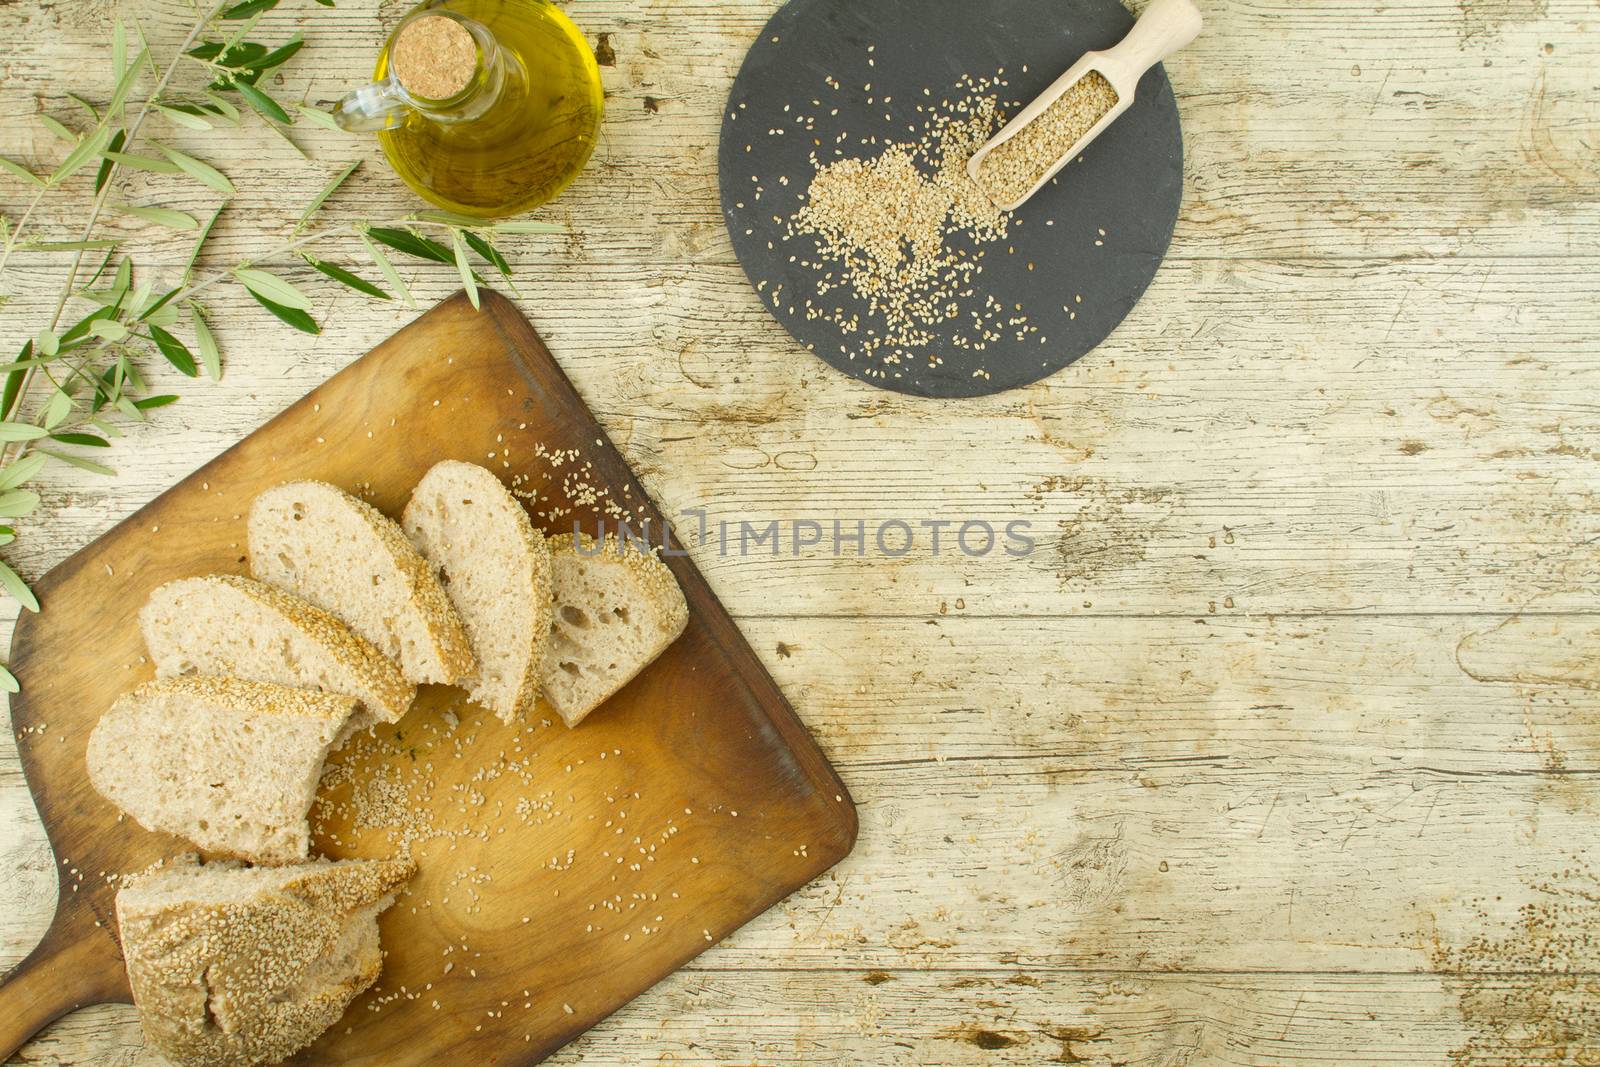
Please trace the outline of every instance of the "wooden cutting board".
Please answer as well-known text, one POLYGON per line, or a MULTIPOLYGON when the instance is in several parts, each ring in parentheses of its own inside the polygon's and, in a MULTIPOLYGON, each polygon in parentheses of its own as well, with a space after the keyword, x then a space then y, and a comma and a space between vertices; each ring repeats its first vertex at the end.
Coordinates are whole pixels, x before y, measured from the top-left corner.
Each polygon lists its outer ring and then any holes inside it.
MULTIPOLYGON (((315 810, 316 848, 329 857, 387 857, 408 841, 421 873, 380 923, 387 960, 383 977, 322 1040, 291 1062, 392 1067, 441 1063, 528 1064, 541 1059, 848 854, 857 831, 854 807, 842 784, 692 563, 668 558, 691 607, 687 632, 654 664, 574 731, 552 714, 510 729, 451 689, 428 687, 403 721, 337 754, 315 810)), ((180 576, 246 572, 244 517, 256 492, 287 479, 327 479, 396 515, 426 468, 447 457, 485 464, 526 494, 536 523, 554 534, 623 511, 661 531, 662 518, 529 324, 510 303, 487 292, 479 313, 461 295, 436 308, 48 574, 35 587, 45 609, 18 622, 10 661, 23 686, 11 709, 24 769, 59 864, 60 906, 42 945, 0 986, 0 1061, 60 1014, 87 1004, 130 999, 115 930, 113 878, 187 849, 179 839, 143 831, 92 790, 83 763, 88 732, 116 696, 149 677, 135 616, 153 587, 180 576)))

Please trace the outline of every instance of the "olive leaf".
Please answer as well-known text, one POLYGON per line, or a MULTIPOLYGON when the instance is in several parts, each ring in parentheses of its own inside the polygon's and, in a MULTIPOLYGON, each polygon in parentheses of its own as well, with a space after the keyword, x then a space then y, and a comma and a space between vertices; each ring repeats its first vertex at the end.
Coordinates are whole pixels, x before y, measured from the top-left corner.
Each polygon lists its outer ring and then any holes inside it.
POLYGON ((27 455, 15 461, 0 471, 0 490, 7 490, 25 483, 34 477, 45 464, 45 458, 35 455, 27 455))
POLYGON ((109 442, 103 438, 91 434, 79 432, 62 432, 49 434, 50 439, 66 444, 93 447, 110 447, 109 442))
POLYGON ((14 489, 0 492, 0 517, 14 518, 23 517, 33 512, 40 503, 40 496, 35 492, 23 489, 14 489))
POLYGON ((472 268, 468 259, 468 251, 460 230, 452 231, 453 246, 457 268, 470 302, 474 309, 481 309, 480 299, 472 268))
POLYGON ((63 422, 72 409, 74 401, 69 394, 58 389, 47 403, 41 416, 40 422, 46 430, 52 430, 63 422))
POLYGON ((221 17, 225 20, 242 20, 264 12, 269 11, 276 7, 279 0, 246 0, 225 10, 221 17))
POLYGON ((191 130, 209 130, 213 128, 213 123, 205 117, 198 108, 186 109, 173 106, 156 105, 155 110, 180 127, 191 130))
POLYGON ((275 302, 251 290, 252 297, 270 312, 282 321, 300 331, 315 335, 321 333, 320 328, 312 317, 303 309, 286 306, 275 302))
POLYGON ((107 116, 119 115, 140 74, 150 59, 148 48, 141 51, 132 64, 128 67, 119 80, 106 107, 107 116))
POLYGON ((383 300, 392 300, 391 295, 376 285, 345 269, 305 254, 304 259, 309 266, 328 277, 364 294, 383 300))
MULTIPOLYGON (((114 162, 102 158, 97 174, 94 187, 97 194, 102 190, 109 179, 114 166, 114 162)), ((119 129, 109 138, 106 148, 112 151, 120 151, 126 144, 126 131, 119 129)))
POLYGON ((120 80, 125 73, 127 64, 127 46, 126 27, 119 16, 113 23, 112 50, 111 60, 114 79, 120 80))
POLYGON ((44 186, 46 182, 36 176, 25 167, 6 158, 0 156, 0 169, 5 171, 35 186, 44 186))
POLYGON ((108 148, 102 155, 106 160, 136 169, 154 173, 173 174, 180 173, 180 168, 174 163, 150 157, 116 151, 108 148))
POLYGON ((264 91, 242 78, 234 78, 232 85, 251 107, 267 118, 279 123, 288 124, 292 122, 290 115, 279 103, 264 91))
POLYGON ((100 120, 100 114, 94 105, 78 94, 71 92, 66 92, 67 97, 86 112, 89 118, 92 123, 98 124, 100 120))
POLYGON ((377 268, 409 307, 413 308, 417 306, 413 296, 394 266, 378 245, 363 231, 360 238, 377 268))
POLYGON ((163 356, 182 373, 189 377, 197 377, 199 372, 195 359, 186 346, 174 335, 158 326, 151 323, 148 327, 151 336, 163 356))
POLYGON ((316 194, 302 213, 295 228, 296 233, 300 232, 311 218, 325 203, 360 167, 362 161, 358 159, 349 164, 339 172, 316 194))
POLYGON ((296 110, 299 114, 313 124, 322 128, 338 132, 343 132, 337 121, 331 113, 315 108, 304 105, 297 105, 296 110))
POLYGON ((38 454, 52 458, 71 466, 104 476, 115 476, 116 472, 113 468, 88 459, 83 457, 51 449, 39 448, 38 454))
POLYGON ((240 267, 234 270, 233 275, 254 295, 282 306, 307 311, 313 306, 311 299, 288 282, 261 269, 240 267))
POLYGON ((304 40, 298 35, 287 43, 257 58, 238 64, 238 66, 255 71, 266 71, 281 65, 298 53, 304 45, 304 40))
POLYGON ((111 132, 102 126, 80 142, 57 167, 46 180, 47 185, 55 186, 63 182, 92 160, 96 159, 107 147, 112 138, 111 132))
POLYGON ((185 285, 192 279, 194 267, 205 244, 227 205, 226 201, 212 216, 209 221, 205 224, 192 247, 191 253, 184 267, 183 276, 185 285))
POLYGON ((236 125, 241 119, 241 113, 232 103, 225 98, 213 92, 206 92, 207 104, 204 106, 220 117, 236 125))
POLYGON ((420 258, 447 265, 455 264, 455 258, 451 251, 438 243, 409 230, 386 227, 370 227, 365 230, 367 236, 395 250, 420 258))
POLYGON ((495 267, 503 277, 510 278, 513 272, 501 253, 482 237, 470 231, 463 231, 461 235, 469 246, 481 257, 495 267))
POLYGON ((205 185, 215 190, 231 196, 237 191, 231 180, 211 165, 167 146, 158 144, 156 147, 163 153, 174 167, 205 185))
POLYGON ((126 206, 117 206, 117 210, 155 224, 180 231, 196 230, 199 226, 198 221, 192 216, 176 209, 156 207, 126 206))
POLYGON ((76 145, 80 137, 63 124, 49 115, 42 114, 38 116, 40 122, 58 138, 67 143, 76 145))
POLYGON ((46 436, 47 432, 42 427, 28 423, 21 423, 7 420, 0 422, 0 441, 8 442, 34 440, 46 436))
POLYGON ((0 560, 0 586, 28 611, 38 612, 40 608, 39 602, 32 591, 10 566, 0 560))
POLYGON ((190 303, 189 308, 193 321, 196 344, 201 362, 210 378, 219 382, 223 375, 220 349, 197 304, 190 303))

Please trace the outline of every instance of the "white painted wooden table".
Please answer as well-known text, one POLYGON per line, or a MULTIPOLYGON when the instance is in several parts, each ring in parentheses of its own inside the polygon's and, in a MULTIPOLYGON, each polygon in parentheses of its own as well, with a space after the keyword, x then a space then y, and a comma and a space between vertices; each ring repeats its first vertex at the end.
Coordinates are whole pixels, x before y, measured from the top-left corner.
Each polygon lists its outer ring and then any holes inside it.
MULTIPOLYGON (((1169 66, 1188 136, 1184 208, 1170 256, 1144 302, 1100 350, 1044 384, 982 401, 944 404, 882 394, 834 373, 788 342, 734 265, 716 208, 715 150, 721 99, 774 0, 572 0, 573 18, 614 48, 606 141, 593 169, 549 212, 571 235, 521 239, 515 257, 524 308, 667 512, 703 507, 715 519, 1027 517, 1047 538, 1035 558, 725 558, 701 548, 697 560, 857 794, 864 831, 851 859, 556 1057, 574 1063, 1546 1064, 1600 1063, 1600 875, 1586 859, 1600 834, 1600 301, 1600 10, 1592 0, 1426 0, 1376 7, 1335 0, 1213 0, 1204 36, 1169 66)), ((229 373, 220 385, 182 383, 183 400, 115 449, 116 481, 58 472, 11 558, 35 577, 393 331, 405 316, 299 272, 329 323, 317 340, 281 330, 240 298, 221 304, 229 373)), ((386 215, 412 203, 369 143, 308 131, 309 163, 255 126, 194 142, 242 187, 214 253, 219 262, 271 245, 335 166, 360 154, 374 163, 328 207, 336 218, 386 215)), ((96 83, 108 3, 0 3, 0 153, 36 159, 50 137, 30 116, 38 105, 65 115, 65 88, 96 83)), ((52 911, 52 863, 7 738, 0 766, 0 965, 22 958, 52 911)), ((361 75, 403 3, 344 0, 334 13, 290 0, 264 24, 283 38, 305 17, 313 44, 284 74, 284 92, 326 102, 361 75)), ((146 1063, 133 1011, 113 1006, 73 1014, 23 1051, 19 1062, 96 1065, 146 1063)), ((20 336, 53 293, 63 262, 35 256, 12 278, 0 336, 20 336)), ((189 5, 179 0, 128 3, 168 47, 189 5)), ((450 270, 411 269, 412 286, 430 302, 456 288, 450 270)), ((69 197, 50 209, 63 226, 83 207, 69 197)), ((134 178, 128 196, 171 203, 134 178)))

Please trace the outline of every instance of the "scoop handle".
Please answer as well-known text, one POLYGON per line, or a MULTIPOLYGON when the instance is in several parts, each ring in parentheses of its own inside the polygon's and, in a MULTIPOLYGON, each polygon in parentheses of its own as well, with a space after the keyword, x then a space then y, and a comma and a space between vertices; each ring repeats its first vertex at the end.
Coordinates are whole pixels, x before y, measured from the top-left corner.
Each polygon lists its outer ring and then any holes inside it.
POLYGON ((1203 25, 1202 15, 1192 0, 1151 0, 1131 31, 1117 45, 1101 54, 1097 65, 1120 92, 1136 83, 1148 69, 1187 45, 1197 37, 1203 25))

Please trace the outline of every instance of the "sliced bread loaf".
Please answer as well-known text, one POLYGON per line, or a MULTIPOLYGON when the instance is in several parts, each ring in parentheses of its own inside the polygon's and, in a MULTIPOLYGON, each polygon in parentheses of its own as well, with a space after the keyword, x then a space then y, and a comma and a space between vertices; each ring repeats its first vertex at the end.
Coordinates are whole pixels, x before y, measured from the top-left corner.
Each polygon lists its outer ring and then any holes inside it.
POLYGON ((306 858, 309 845, 308 814, 326 756, 359 706, 355 698, 238 679, 203 676, 186 676, 149 682, 117 700, 92 731, 87 748, 88 771, 94 788, 149 830, 168 832, 188 839, 206 852, 266 863, 292 862, 306 858))
POLYGON ((336 617, 286 592, 248 578, 230 575, 176 580, 155 590, 140 613, 141 629, 158 677, 192 674, 231 676, 354 696, 364 705, 348 726, 354 731, 377 721, 394 722, 403 716, 417 691, 394 664, 368 642, 354 635, 336 617))
POLYGON ((551 637, 541 677, 544 696, 569 726, 574 726, 661 654, 685 629, 688 616, 686 601, 671 571, 657 557, 608 536, 602 544, 585 534, 576 542, 572 535, 562 535, 549 540, 553 569, 554 608, 551 637))
POLYGON ((377 918, 416 870, 411 863, 390 861, 320 861, 288 867, 245 869, 229 863, 197 864, 192 857, 182 857, 129 880, 117 894, 116 913, 129 980, 148 1043, 178 1067, 248 1067, 280 1061, 313 1041, 342 1016, 352 999, 375 982, 382 968, 377 918))
POLYGON ((476 674, 460 683, 474 701, 495 711, 507 723, 531 710, 536 701, 545 646, 550 636, 551 600, 551 561, 542 533, 534 529, 525 510, 492 472, 474 464, 447 460, 432 467, 417 486, 401 518, 402 527, 432 566, 440 571, 447 592, 466 627, 478 665, 476 674))
POLYGON ((452 684, 472 674, 476 666, 465 630, 434 572, 393 522, 369 505, 324 482, 296 482, 269 489, 256 498, 249 515, 248 536, 251 570, 256 578, 293 593, 336 616, 398 665, 411 681, 452 684))

